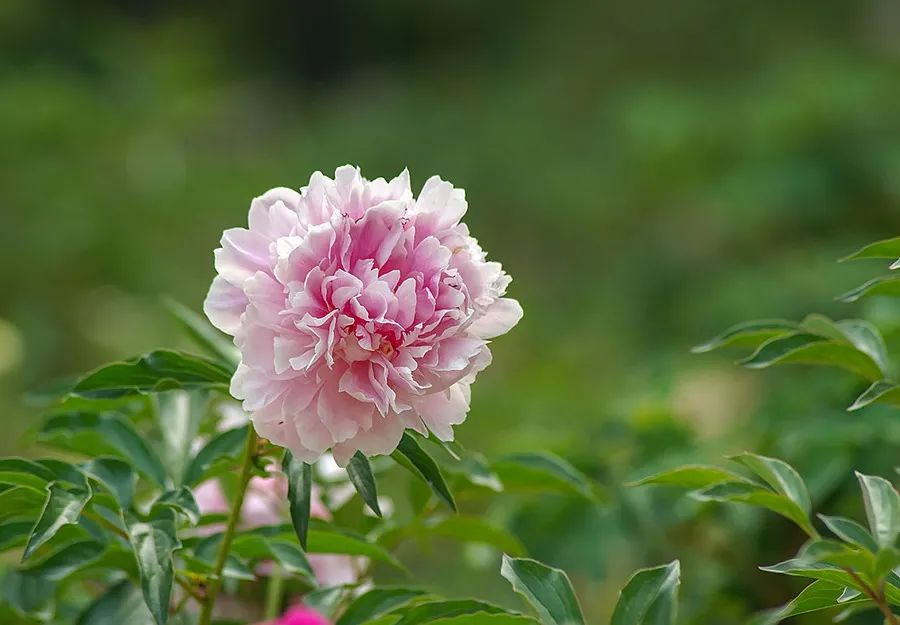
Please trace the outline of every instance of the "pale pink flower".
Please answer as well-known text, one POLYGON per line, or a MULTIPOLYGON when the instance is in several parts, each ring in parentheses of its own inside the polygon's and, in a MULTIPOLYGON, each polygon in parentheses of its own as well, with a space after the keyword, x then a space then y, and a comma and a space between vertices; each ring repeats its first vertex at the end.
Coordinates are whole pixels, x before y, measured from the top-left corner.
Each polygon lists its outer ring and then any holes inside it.
MULTIPOLYGON (((286 520, 287 479, 281 472, 272 472, 269 477, 252 477, 249 483, 241 510, 241 527, 248 528, 276 525, 286 520)), ((340 554, 307 554, 307 558, 318 583, 323 586, 331 586, 357 582, 359 569, 366 560, 340 554)), ((198 485, 192 492, 201 514, 226 514, 230 509, 230 505, 218 480, 212 479, 198 485)), ((310 516, 327 521, 331 519, 331 513, 322 501, 319 489, 314 484, 310 504, 310 516)), ((268 563, 262 563, 258 572, 263 575, 270 573, 271 567, 268 563)), ((202 534, 210 534, 223 529, 211 526, 203 528, 202 534)))
POLYGON ((454 425, 464 422, 469 406, 471 381, 492 360, 487 340, 507 332, 523 313, 517 301, 504 297, 510 278, 497 262, 490 262, 461 219, 467 208, 464 192, 435 176, 427 181, 417 199, 413 197, 406 170, 392 181, 364 179, 357 168, 347 166, 337 169, 334 181, 317 171, 299 192, 283 188, 273 189, 251 203, 248 228, 227 229, 215 254, 217 273, 203 307, 213 325, 234 336, 243 357, 231 384, 231 393, 242 401, 258 433, 310 463, 330 447, 341 466, 359 449, 367 455, 388 454, 396 448, 405 427, 451 441, 454 425))

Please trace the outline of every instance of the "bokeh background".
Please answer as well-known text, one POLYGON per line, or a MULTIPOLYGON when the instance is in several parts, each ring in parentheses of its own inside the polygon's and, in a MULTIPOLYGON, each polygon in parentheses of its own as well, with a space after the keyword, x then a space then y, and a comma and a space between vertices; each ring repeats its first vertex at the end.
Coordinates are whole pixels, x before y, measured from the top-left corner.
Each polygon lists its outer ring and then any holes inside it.
MULTIPOLYGON (((621 484, 682 461, 713 461, 745 449, 779 455, 795 464, 810 481, 817 509, 860 516, 850 468, 890 475, 900 426, 879 410, 850 415, 843 411, 860 384, 844 374, 798 368, 769 374, 739 370, 724 356, 692 356, 689 347, 734 322, 755 316, 796 318, 813 309, 838 317, 866 315, 893 337, 898 312, 883 301, 848 307, 832 299, 879 269, 834 261, 864 242, 897 234, 900 210, 900 5, 893 0, 561 2, 416 2, 412 0, 203 2, 2 0, 0 15, 0 452, 28 454, 27 433, 35 412, 22 394, 55 378, 162 345, 186 347, 159 300, 167 294, 198 310, 213 274, 212 252, 223 229, 244 223, 250 199, 273 186, 302 186, 311 172, 354 162, 370 177, 393 175, 409 166, 416 189, 434 172, 467 190, 471 230, 515 278, 511 291, 527 311, 518 329, 494 343, 495 363, 476 384, 471 418, 459 431, 462 442, 492 457, 511 451, 549 449, 569 459, 603 485, 608 501, 599 507, 559 497, 523 498, 495 505, 489 513, 513 529, 535 556, 570 571, 592 622, 604 622, 627 573, 680 556, 684 565, 684 623, 739 623, 755 611, 785 602, 798 585, 755 569, 791 555, 803 538, 785 521, 738 507, 701 506, 676 492, 627 489, 621 484)), ((420 583, 510 602, 493 561, 447 546, 442 553, 404 553, 420 583)))

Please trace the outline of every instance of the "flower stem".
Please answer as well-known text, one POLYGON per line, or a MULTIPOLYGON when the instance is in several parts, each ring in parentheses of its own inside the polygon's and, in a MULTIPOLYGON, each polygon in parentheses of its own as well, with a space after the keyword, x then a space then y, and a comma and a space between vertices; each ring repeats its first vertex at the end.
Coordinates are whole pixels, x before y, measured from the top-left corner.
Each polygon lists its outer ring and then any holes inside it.
POLYGON ((221 578, 240 517, 242 507, 257 450, 257 437, 252 425, 248 425, 248 435, 239 477, 238 488, 232 506, 209 584, 206 599, 203 603, 198 625, 210 625, 212 618, 213 610, 221 585, 221 578))
POLYGON ((264 618, 267 622, 280 616, 282 603, 284 583, 283 571, 275 564, 267 583, 266 590, 264 614, 264 618))

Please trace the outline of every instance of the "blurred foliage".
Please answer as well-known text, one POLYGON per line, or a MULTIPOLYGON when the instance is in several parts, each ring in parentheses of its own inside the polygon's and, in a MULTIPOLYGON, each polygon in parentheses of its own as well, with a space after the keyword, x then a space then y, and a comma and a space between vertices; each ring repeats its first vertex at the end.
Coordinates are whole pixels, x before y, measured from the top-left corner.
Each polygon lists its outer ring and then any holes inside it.
MULTIPOLYGON (((738 623, 755 610, 785 602, 796 587, 753 568, 793 553, 802 538, 787 522, 740 508, 706 506, 663 492, 623 491, 619 484, 684 461, 709 461, 746 448, 790 461, 809 481, 814 505, 839 513, 854 501, 852 469, 888 475, 900 425, 879 407, 848 415, 843 409, 863 388, 848 374, 793 369, 770 375, 733 370, 726 357, 689 355, 689 347, 735 321, 751 317, 797 318, 813 308, 835 317, 865 315, 898 345, 896 305, 877 300, 820 306, 872 274, 865 266, 832 263, 864 242, 896 234, 900 171, 900 7, 890 0, 721 3, 706 0, 586 3, 502 2, 253 2, 185 3, 7 0, 0 4, 0 263, 0 401, 7 433, 2 452, 16 450, 34 412, 20 401, 23 392, 98 363, 178 342, 159 298, 167 294, 198 308, 213 273, 211 252, 222 229, 244 222, 250 198, 275 185, 301 186, 311 171, 355 162, 368 176, 392 175, 407 165, 417 186, 434 172, 468 190, 469 222, 484 246, 516 279, 511 291, 527 312, 517 331, 495 344, 495 364, 481 378, 461 441, 491 457, 541 447, 565 457, 606 486, 610 502, 599 509, 565 497, 530 498, 492 510, 538 558, 570 571, 590 621, 608 617, 617 590, 633 568, 681 557, 685 576, 682 613, 686 623, 738 623)), ((432 580, 448 593, 509 596, 490 563, 478 571, 479 553, 447 549, 440 556, 405 554, 417 578, 432 580)))

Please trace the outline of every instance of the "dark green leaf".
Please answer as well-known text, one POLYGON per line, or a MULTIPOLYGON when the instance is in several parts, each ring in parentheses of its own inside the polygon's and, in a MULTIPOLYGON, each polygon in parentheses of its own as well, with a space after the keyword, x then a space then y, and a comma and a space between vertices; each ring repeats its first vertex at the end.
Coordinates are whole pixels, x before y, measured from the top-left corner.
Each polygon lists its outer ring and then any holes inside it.
POLYGON ((0 524, 0 551, 4 551, 8 549, 23 546, 26 542, 31 530, 33 523, 29 521, 20 521, 18 522, 9 522, 0 524))
POLYGON ((528 559, 512 558, 504 554, 500 574, 509 581, 516 592, 523 596, 535 610, 545 625, 584 625, 584 618, 568 577, 563 571, 549 567, 537 561, 528 559))
POLYGON ((198 506, 190 489, 183 486, 175 490, 167 491, 161 494, 153 504, 154 508, 159 507, 168 508, 182 515, 188 520, 191 525, 198 525, 200 518, 200 511, 198 506))
MULTIPOLYGON (((11 519, 22 518, 34 519, 40 512, 44 505, 46 498, 46 493, 39 492, 30 487, 4 485, 0 487, 0 522, 4 523, 11 519)), ((29 529, 34 526, 33 520, 28 522, 29 529)))
POLYGON ((205 318, 179 302, 167 297, 164 302, 166 308, 198 346, 204 349, 213 356, 233 373, 240 359, 240 354, 231 339, 212 326, 205 318))
POLYGON ((121 508, 126 509, 130 506, 134 495, 137 477, 130 465, 126 462, 117 458, 103 457, 98 457, 82 465, 82 470, 90 477, 98 482, 113 495, 121 508))
POLYGON ((77 625, 153 625, 154 621, 143 600, 140 592, 127 581, 123 581, 112 587, 91 604, 78 618, 77 625))
POLYGON ((357 451, 347 464, 346 471, 351 482, 362 499, 368 506, 378 517, 382 516, 377 497, 377 485, 368 460, 360 451, 357 451))
POLYGON ((1 606, 6 605, 13 607, 17 613, 33 617, 43 622, 49 622, 54 615, 53 600, 56 590, 56 584, 43 578, 12 570, 8 570, 0 583, 1 606))
POLYGON ((783 495, 771 491, 762 486, 739 482, 718 484, 692 494, 696 498, 703 501, 736 502, 767 508, 793 521, 811 536, 817 536, 817 532, 813 527, 805 511, 794 502, 783 495))
POLYGON ((157 625, 165 625, 168 618, 168 610, 174 576, 173 552, 181 546, 176 534, 176 528, 174 511, 164 509, 156 511, 155 516, 146 522, 133 522, 129 524, 128 532, 133 550, 139 565, 143 597, 157 625))
POLYGON ((374 588, 353 600, 336 623, 336 625, 361 625, 367 621, 383 615, 425 594, 423 590, 404 588, 374 588))
MULTIPOLYGON (((70 438, 73 434, 84 433, 100 438, 103 446, 127 461, 145 475, 161 485, 166 483, 166 474, 163 464, 142 435, 135 430, 131 423, 116 413, 104 413, 100 414, 78 412, 57 415, 48 419, 41 431, 43 438, 58 435, 70 438)), ((91 446, 83 450, 86 454, 96 454, 96 447, 92 442, 91 446)))
POLYGON ((768 613, 763 617, 753 621, 753 625, 775 625, 788 618, 799 615, 838 607, 869 603, 868 598, 854 591, 850 598, 844 598, 847 589, 843 586, 822 580, 817 580, 808 586, 794 599, 783 607, 768 613))
POLYGON ((900 530, 900 497, 891 483, 881 477, 869 476, 856 472, 857 478, 861 486, 866 513, 871 533, 880 547, 885 548, 894 546, 900 530))
POLYGON ((530 617, 524 615, 507 613, 494 613, 478 612, 476 613, 456 616, 438 619, 430 622, 430 625, 539 625, 538 621, 530 617))
POLYGON ((513 489, 521 489, 533 491, 547 491, 574 494, 595 502, 599 497, 596 487, 586 476, 564 459, 547 452, 534 452, 517 454, 504 457, 494 464, 493 468, 506 488, 513 489))
POLYGON ((187 486, 194 486, 209 477, 209 471, 216 461, 224 457, 233 457, 238 455, 244 447, 248 434, 248 426, 242 426, 221 433, 212 438, 196 455, 187 467, 183 481, 187 486))
POLYGON ((680 566, 677 560, 667 565, 640 570, 631 577, 621 592, 610 625, 640 625, 644 623, 656 625, 674 625, 677 605, 677 593, 680 582, 680 566))
POLYGON ((364 537, 337 528, 329 529, 322 529, 315 527, 308 531, 307 553, 346 554, 346 555, 363 556, 389 564, 403 570, 403 565, 391 554, 378 545, 369 541, 364 537))
POLYGON ((78 541, 67 545, 35 564, 27 568, 24 572, 30 575, 41 577, 46 580, 57 581, 62 579, 77 570, 89 564, 98 558, 104 550, 104 545, 94 541, 78 541))
POLYGON ((36 549, 48 541, 65 525, 77 523, 83 509, 92 496, 90 486, 85 482, 82 487, 65 486, 56 481, 49 485, 44 507, 39 518, 32 530, 22 557, 23 561, 32 555, 36 549))
POLYGON ((811 509, 811 501, 805 483, 795 469, 781 460, 745 452, 731 458, 748 468, 777 492, 783 495, 795 503, 808 515, 811 509))
POLYGON ((494 605, 476 600, 464 599, 460 600, 448 600, 414 604, 407 608, 396 610, 401 614, 401 618, 397 621, 395 625, 417 625, 434 622, 439 619, 463 615, 501 614, 507 611, 494 605))
POLYGON ((764 368, 778 364, 798 364, 835 366, 850 371, 870 380, 879 380, 883 374, 877 363, 867 354, 846 343, 824 339, 821 335, 811 334, 796 334, 787 336, 774 338, 761 345, 752 355, 739 362, 749 368, 764 368))
POLYGON ((302 547, 307 550, 311 497, 312 469, 310 465, 295 459, 289 451, 285 451, 282 466, 283 471, 288 479, 288 497, 290 513, 293 527, 302 547))
POLYGON ((431 457, 409 433, 404 433, 396 450, 392 455, 395 460, 429 485, 434 493, 449 507, 455 512, 457 509, 455 501, 437 465, 431 457))
POLYGON ((727 346, 750 347, 756 347, 762 343, 773 338, 794 332, 798 329, 798 324, 790 321, 775 319, 764 319, 740 323, 729 328, 717 336, 704 343, 691 348, 693 353, 704 353, 727 346))
POLYGON ((12 486, 26 486, 41 492, 45 490, 47 483, 56 479, 55 474, 41 464, 21 458, 12 457, 0 459, 0 484, 8 484, 12 486))
POLYGON ((231 372, 219 363, 197 356, 169 350, 158 350, 129 361, 112 363, 95 370, 77 382, 71 392, 79 396, 91 398, 113 398, 134 394, 152 393, 175 389, 207 389, 227 392, 231 377, 231 372))

